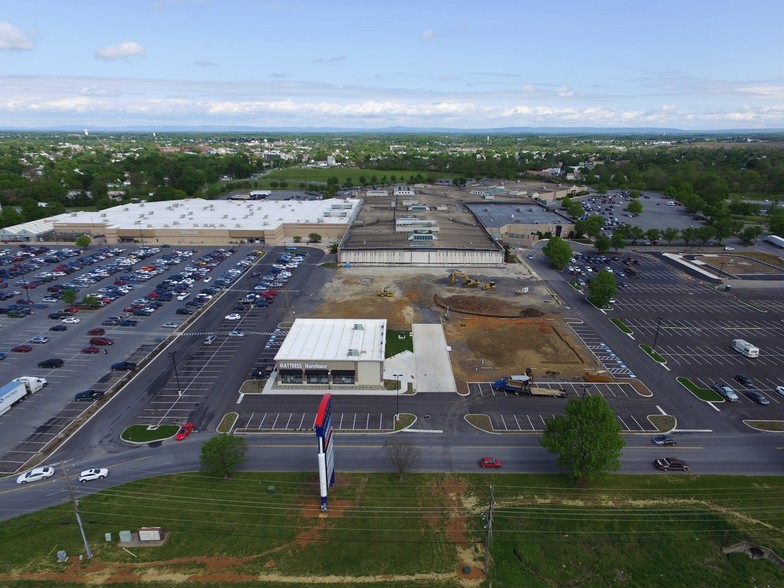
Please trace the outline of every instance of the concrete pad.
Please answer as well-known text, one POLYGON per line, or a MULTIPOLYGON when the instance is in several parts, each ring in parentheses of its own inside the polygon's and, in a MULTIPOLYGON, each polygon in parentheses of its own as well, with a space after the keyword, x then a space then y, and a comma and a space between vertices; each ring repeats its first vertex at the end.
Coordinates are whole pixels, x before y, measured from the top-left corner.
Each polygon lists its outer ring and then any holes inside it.
POLYGON ((451 360, 444 331, 442 325, 438 324, 415 324, 411 327, 414 344, 416 367, 413 377, 414 390, 418 392, 457 392, 454 376, 451 365, 451 360))

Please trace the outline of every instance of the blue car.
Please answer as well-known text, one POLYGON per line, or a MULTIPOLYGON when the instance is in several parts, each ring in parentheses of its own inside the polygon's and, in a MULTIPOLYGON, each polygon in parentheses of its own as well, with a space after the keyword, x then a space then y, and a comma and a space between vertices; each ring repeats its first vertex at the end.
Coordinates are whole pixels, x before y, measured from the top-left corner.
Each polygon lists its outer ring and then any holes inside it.
POLYGON ((5 359, 6 357, 6 353, 4 352, 0 352, 0 360, 5 359))

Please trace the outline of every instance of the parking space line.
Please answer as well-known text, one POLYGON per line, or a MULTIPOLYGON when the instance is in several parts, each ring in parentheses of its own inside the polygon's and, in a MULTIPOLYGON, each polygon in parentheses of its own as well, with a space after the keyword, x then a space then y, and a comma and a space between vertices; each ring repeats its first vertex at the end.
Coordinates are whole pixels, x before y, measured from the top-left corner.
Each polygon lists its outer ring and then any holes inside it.
POLYGON ((280 418, 280 413, 277 413, 275 420, 272 425, 271 428, 274 429, 276 428, 276 426, 279 416, 280 418))
POLYGON ((628 431, 629 430, 630 430, 628 426, 623 419, 623 418, 620 417, 620 415, 616 415, 618 419, 622 424, 624 429, 628 431))
POLYGON ((533 424, 529 415, 526 415, 527 420, 528 419, 531 430, 535 430, 535 428, 533 424))
POLYGON ((516 415, 513 415, 515 421, 517 425, 518 430, 522 430, 522 429, 516 415))

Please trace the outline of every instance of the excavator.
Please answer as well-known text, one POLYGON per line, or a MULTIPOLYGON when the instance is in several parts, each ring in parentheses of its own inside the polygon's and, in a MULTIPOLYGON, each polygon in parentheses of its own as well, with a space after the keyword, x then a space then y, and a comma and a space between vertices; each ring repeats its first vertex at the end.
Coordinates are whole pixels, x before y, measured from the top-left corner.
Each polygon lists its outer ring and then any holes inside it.
POLYGON ((377 295, 377 296, 382 297, 394 297, 394 293, 386 286, 382 289, 378 290, 377 295))
POLYGON ((495 282, 488 282, 484 284, 482 284, 481 289, 486 291, 489 290, 495 290, 496 286, 495 282))
POLYGON ((464 273, 455 271, 450 274, 450 283, 454 284, 457 279, 461 278, 465 280, 464 287, 476 287, 480 285, 479 281, 472 278, 468 275, 464 273))

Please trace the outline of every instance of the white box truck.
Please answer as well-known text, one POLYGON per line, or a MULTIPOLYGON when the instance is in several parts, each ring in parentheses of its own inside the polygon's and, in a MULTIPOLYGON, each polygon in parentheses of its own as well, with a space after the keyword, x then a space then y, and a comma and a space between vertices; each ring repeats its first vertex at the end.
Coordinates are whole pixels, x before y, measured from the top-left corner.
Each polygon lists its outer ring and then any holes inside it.
POLYGON ((14 404, 20 401, 29 395, 41 390, 47 383, 46 379, 28 376, 23 376, 13 380, 0 388, 0 416, 9 411, 14 404))
POLYGON ((746 357, 755 358, 759 356, 759 348, 746 341, 742 339, 734 339, 731 344, 731 348, 735 351, 746 357))

